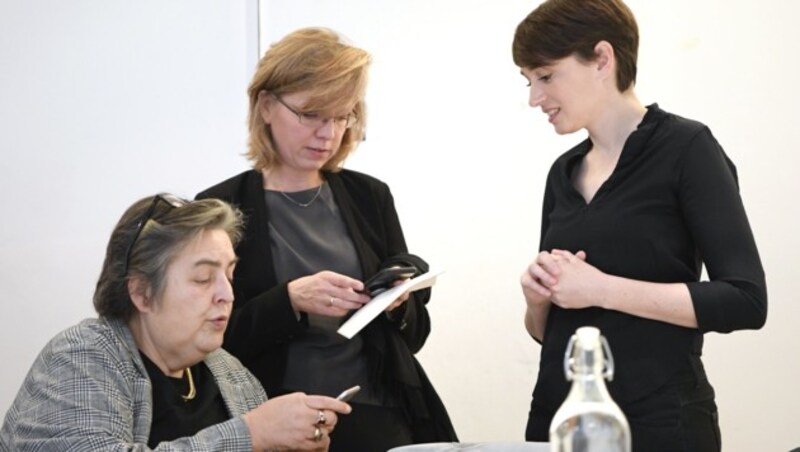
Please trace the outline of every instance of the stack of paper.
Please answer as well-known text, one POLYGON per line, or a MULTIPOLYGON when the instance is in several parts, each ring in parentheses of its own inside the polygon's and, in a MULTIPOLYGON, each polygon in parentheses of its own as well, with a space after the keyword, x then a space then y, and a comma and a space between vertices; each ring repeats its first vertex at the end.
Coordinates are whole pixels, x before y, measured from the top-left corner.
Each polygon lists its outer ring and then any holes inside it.
POLYGON ((350 339, 395 301, 399 297, 406 292, 411 292, 429 287, 435 284, 437 276, 444 272, 442 270, 430 271, 414 278, 408 280, 378 295, 353 314, 338 330, 338 334, 350 339))

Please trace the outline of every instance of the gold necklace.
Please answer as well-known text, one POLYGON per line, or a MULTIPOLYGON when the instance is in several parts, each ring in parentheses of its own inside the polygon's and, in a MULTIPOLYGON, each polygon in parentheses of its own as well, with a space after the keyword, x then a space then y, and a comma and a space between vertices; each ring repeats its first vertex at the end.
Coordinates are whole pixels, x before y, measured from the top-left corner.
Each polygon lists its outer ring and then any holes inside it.
POLYGON ((191 369, 186 367, 185 371, 189 384, 189 391, 187 395, 181 395, 181 396, 185 402, 191 401, 195 398, 196 394, 196 390, 192 375, 191 369))

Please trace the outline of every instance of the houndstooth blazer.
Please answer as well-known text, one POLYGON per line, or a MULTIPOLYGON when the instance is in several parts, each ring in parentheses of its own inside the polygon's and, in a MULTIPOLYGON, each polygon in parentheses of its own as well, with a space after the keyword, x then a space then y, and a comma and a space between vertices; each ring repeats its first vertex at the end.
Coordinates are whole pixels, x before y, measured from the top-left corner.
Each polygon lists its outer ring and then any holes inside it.
MULTIPOLYGON (((36 359, 5 418, 0 434, 0 451, 147 451, 152 417, 152 385, 129 329, 123 322, 101 319, 88 319, 60 333, 49 342, 36 359)), ((228 421, 203 429, 193 436, 162 443, 157 447, 158 451, 188 450, 195 451, 252 451, 251 436, 241 416, 267 400, 266 394, 257 379, 236 359, 220 348, 208 355, 204 361, 214 376, 231 417, 228 421)))

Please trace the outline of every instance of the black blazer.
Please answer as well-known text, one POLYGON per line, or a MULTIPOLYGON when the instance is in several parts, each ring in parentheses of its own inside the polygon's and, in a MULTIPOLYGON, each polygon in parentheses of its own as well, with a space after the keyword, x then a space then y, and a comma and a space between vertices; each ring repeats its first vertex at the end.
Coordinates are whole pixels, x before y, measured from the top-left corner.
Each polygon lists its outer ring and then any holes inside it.
MULTIPOLYGON (((244 237, 235 249, 239 260, 235 270, 233 283, 235 298, 234 309, 225 335, 224 348, 237 357, 262 382, 269 396, 279 395, 285 369, 288 343, 308 326, 305 317, 298 322, 289 300, 287 283, 278 283, 274 269, 268 230, 269 213, 264 199, 263 178, 259 171, 249 170, 201 192, 196 198, 218 198, 237 206, 245 216, 244 237)), ((399 399, 415 431, 415 441, 458 441, 444 406, 413 354, 421 349, 430 333, 430 320, 426 305, 430 297, 430 288, 412 293, 399 318, 392 320, 385 316, 379 316, 362 331, 372 375, 399 399)), ((325 177, 329 184, 357 253, 363 276, 369 277, 381 268, 398 262, 414 264, 422 273, 429 268, 422 259, 408 253, 391 192, 386 184, 368 175, 348 170, 335 173, 326 172, 325 177)))

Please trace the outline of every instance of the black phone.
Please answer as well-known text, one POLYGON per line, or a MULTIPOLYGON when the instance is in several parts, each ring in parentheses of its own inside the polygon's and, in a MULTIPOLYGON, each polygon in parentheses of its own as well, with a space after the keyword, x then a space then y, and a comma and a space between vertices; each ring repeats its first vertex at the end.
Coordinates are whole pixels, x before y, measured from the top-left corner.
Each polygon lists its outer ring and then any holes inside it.
POLYGON ((416 267, 408 266, 399 266, 395 267, 390 267, 382 269, 367 280, 364 284, 364 292, 373 297, 386 290, 392 287, 392 283, 400 279, 406 279, 412 277, 417 271, 416 267))

